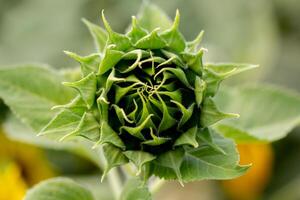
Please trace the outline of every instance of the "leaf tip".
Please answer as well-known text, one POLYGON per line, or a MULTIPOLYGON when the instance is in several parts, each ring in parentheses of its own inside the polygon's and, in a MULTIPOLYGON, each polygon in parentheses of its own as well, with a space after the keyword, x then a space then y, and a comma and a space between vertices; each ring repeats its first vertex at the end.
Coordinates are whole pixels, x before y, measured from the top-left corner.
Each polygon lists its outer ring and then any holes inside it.
POLYGON ((66 86, 70 87, 74 87, 74 84, 71 82, 62 82, 63 85, 66 86))
POLYGON ((95 143, 92 147, 92 149, 96 149, 98 146, 99 145, 102 143, 99 141, 95 143))
POLYGON ((241 116, 239 114, 235 113, 228 113, 228 115, 227 113, 228 117, 233 118, 239 118, 241 116))
POLYGON ((90 22, 85 18, 81 18, 81 21, 87 26, 91 25, 90 24, 90 22))
POLYGON ((177 7, 176 12, 175 19, 174 20, 173 27, 174 29, 178 29, 180 21, 180 13, 178 8, 177 7))
POLYGON ((111 27, 106 18, 104 13, 104 9, 102 9, 101 14, 103 23, 108 33, 111 34, 112 32, 112 31, 111 27))

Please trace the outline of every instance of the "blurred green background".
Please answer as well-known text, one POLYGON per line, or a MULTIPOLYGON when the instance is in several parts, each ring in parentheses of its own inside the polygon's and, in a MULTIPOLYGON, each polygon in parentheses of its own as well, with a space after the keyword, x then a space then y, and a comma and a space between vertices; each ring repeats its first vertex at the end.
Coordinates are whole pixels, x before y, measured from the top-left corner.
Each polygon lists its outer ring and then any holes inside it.
MULTIPOLYGON (((235 80, 231 80, 227 84, 234 84, 264 82, 280 85, 300 92, 300 0, 254 0, 250 1, 232 0, 166 0, 160 1, 152 0, 172 17, 174 17, 176 8, 180 9, 182 19, 180 28, 188 41, 193 39, 201 30, 205 30, 203 46, 209 50, 205 57, 206 61, 215 62, 219 61, 255 63, 261 66, 258 70, 238 76, 235 80)), ((85 56, 94 50, 92 39, 81 20, 83 17, 95 23, 101 24, 100 15, 101 9, 105 9, 105 13, 115 31, 124 31, 131 20, 131 16, 136 14, 141 4, 141 0, 0 0, 0 67, 25 63, 47 63, 56 68, 67 68, 76 67, 76 63, 63 54, 62 50, 69 50, 85 56)), ((270 178, 266 175, 267 181, 260 195, 262 199, 283 199, 292 200, 300 199, 299 189, 300 179, 300 130, 296 129, 287 138, 273 144, 274 158, 274 163, 269 163, 272 174, 270 178)), ((226 196, 219 183, 210 182, 188 184, 183 190, 174 183, 167 185, 156 199, 183 199, 206 199, 211 200, 226 199, 248 199, 242 194, 238 197, 226 196), (167 195, 171 189, 174 195, 167 195)), ((70 154, 47 150, 42 150, 54 174, 62 175, 67 173, 78 176, 84 174, 86 178, 85 182, 93 183, 99 179, 88 178, 90 173, 97 173, 90 163, 70 154)), ((100 188, 97 192, 101 199, 110 199, 104 194, 100 188)), ((0 119, 4 117, 5 106, 1 105, 0 110, 0 119)), ((0 200, 14 200, 13 198, 3 199, 0 192, 0 200)), ((0 152, 0 161, 3 156, 0 152)))

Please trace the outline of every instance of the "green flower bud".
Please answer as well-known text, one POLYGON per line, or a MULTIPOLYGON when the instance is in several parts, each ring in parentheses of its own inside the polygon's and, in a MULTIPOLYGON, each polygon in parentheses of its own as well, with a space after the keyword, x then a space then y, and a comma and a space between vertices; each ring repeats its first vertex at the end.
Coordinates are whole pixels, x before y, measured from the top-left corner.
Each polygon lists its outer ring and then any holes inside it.
POLYGON ((188 160, 185 154, 199 148, 200 143, 206 144, 221 154, 225 154, 224 150, 214 143, 210 126, 225 118, 237 117, 237 114, 230 114, 219 111, 212 98, 218 90, 220 82, 231 75, 253 67, 253 65, 219 64, 204 64, 202 60, 205 50, 199 46, 203 35, 202 31, 194 41, 187 42, 179 30, 180 16, 178 10, 173 24, 167 29, 160 28, 148 29, 139 24, 139 20, 133 17, 130 30, 126 34, 115 33, 102 12, 102 18, 106 30, 84 20, 95 40, 98 52, 85 57, 82 57, 70 52, 65 53, 80 63, 82 74, 82 79, 75 82, 63 83, 67 86, 74 88, 78 91, 77 97, 67 105, 55 107, 63 110, 44 129, 41 134, 48 134, 53 133, 62 135, 62 140, 72 136, 82 136, 95 143, 94 147, 101 145, 107 161, 107 168, 104 174, 114 167, 130 162, 136 165, 138 174, 143 171, 146 178, 154 174, 161 176, 160 170, 168 170, 166 178, 176 178, 180 180, 188 180, 181 173, 181 169, 184 159, 188 160), (68 118, 68 123, 60 124, 60 118, 68 118))

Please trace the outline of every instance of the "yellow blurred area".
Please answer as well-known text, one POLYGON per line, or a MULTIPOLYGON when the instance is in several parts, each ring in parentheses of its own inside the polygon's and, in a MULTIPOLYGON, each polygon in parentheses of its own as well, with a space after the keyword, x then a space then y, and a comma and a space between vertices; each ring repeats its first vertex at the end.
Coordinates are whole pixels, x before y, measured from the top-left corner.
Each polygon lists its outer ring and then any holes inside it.
POLYGON ((15 163, 11 163, 3 164, 5 163, 0 163, 1 168, 0 171, 0 200, 21 200, 25 193, 27 188, 27 184, 25 182, 22 177, 21 170, 15 163))
POLYGON ((252 164, 252 166, 246 174, 236 179, 221 182, 226 193, 231 200, 254 200, 259 199, 269 180, 271 176, 273 163, 273 159, 274 157, 272 148, 270 144, 258 143, 251 144, 238 144, 237 148, 240 154, 240 164, 243 165, 252 164))
POLYGON ((36 147, 18 142, 12 141, 8 139, 0 127, 0 200, 21 200, 27 188, 45 179, 55 176, 55 172, 51 169, 50 165, 45 156, 42 150, 36 147))

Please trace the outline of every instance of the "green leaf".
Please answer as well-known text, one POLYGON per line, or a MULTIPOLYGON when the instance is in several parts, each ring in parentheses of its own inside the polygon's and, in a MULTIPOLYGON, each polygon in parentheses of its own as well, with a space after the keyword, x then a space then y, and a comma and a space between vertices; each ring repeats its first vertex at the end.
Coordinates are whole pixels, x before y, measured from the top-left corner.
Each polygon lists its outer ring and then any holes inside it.
POLYGON ((225 137, 234 139, 237 143, 248 143, 262 141, 260 142, 265 142, 268 140, 264 139, 260 139, 256 136, 251 136, 249 132, 236 128, 230 125, 223 124, 219 123, 221 124, 218 124, 214 127, 216 131, 220 133, 225 136, 225 137))
POLYGON ((160 35, 167 43, 169 48, 177 52, 181 52, 184 51, 185 47, 185 40, 183 36, 180 32, 179 29, 180 15, 178 10, 177 9, 175 19, 172 27, 169 29, 165 31, 160 35))
POLYGON ((176 148, 175 150, 171 150, 159 156, 158 157, 155 161, 158 166, 158 168, 161 166, 165 167, 174 172, 175 173, 177 178, 181 184, 182 185, 183 185, 181 171, 180 172, 180 167, 183 161, 185 155, 185 151, 181 148, 176 148))
POLYGON ((195 83, 195 87, 194 91, 195 95, 195 99, 198 107, 200 106, 202 102, 204 97, 204 93, 206 89, 207 85, 206 87, 206 82, 202 80, 199 76, 196 76, 195 83))
POLYGON ((109 172, 112 168, 128 163, 128 159, 127 158, 120 149, 116 147, 113 145, 109 144, 105 144, 103 147, 103 153, 107 163, 106 162, 106 167, 104 171, 102 176, 101 181, 102 182, 105 177, 109 172))
POLYGON ((4 68, 0 68, 0 97, 4 100, 5 104, 9 106, 15 115, 16 114, 21 121, 29 126, 36 131, 40 131, 52 118, 55 115, 56 111, 51 111, 52 107, 58 104, 66 104, 75 94, 69 89, 61 85, 63 79, 61 75, 45 66, 41 65, 25 65, 23 66, 4 68))
POLYGON ((210 96, 214 96, 216 93, 218 89, 221 82, 225 79, 229 77, 245 71, 248 70, 258 67, 258 65, 247 64, 231 63, 221 63, 219 64, 206 64, 204 65, 204 69, 205 69, 203 74, 205 82, 206 82, 207 86, 206 94, 210 96))
POLYGON ((216 101, 221 105, 223 110, 238 111, 241 117, 235 120, 230 120, 220 123, 215 126, 216 130, 222 133, 226 136, 231 137, 239 141, 244 141, 253 140, 255 137, 257 140, 272 141, 279 140, 285 136, 295 127, 299 125, 300 121, 300 96, 296 93, 283 88, 279 88, 274 86, 260 85, 255 86, 249 86, 230 88, 224 87, 216 97, 216 101))
POLYGON ((156 157, 153 155, 149 153, 141 151, 125 151, 124 154, 128 159, 134 163, 138 170, 137 169, 137 174, 140 174, 142 170, 142 167, 147 163, 155 159, 156 157))
POLYGON ((70 103, 63 105, 57 105, 51 108, 53 109, 51 110, 56 109, 66 109, 71 111, 78 115, 82 116, 87 109, 87 106, 83 99, 82 99, 80 95, 76 95, 78 96, 74 98, 70 103))
POLYGON ((116 72, 115 68, 112 68, 111 72, 110 72, 105 85, 105 91, 109 91, 114 83, 121 82, 125 82, 126 80, 127 79, 123 78, 116 77, 116 72))
POLYGON ((65 51, 63 52, 68 55, 70 57, 74 59, 78 62, 80 63, 81 67, 81 71, 84 77, 85 76, 86 76, 92 72, 96 73, 99 67, 100 61, 100 55, 98 54, 92 54, 88 56, 83 57, 71 52, 65 51))
POLYGON ((259 67, 258 65, 249 64, 237 63, 206 63, 205 66, 206 69, 212 70, 212 71, 221 75, 225 78, 227 78, 229 77, 243 72, 249 70, 259 67))
POLYGON ((249 166, 238 166, 239 159, 239 155, 236 149, 235 144, 232 140, 223 138, 218 134, 212 132, 212 139, 216 146, 220 147, 225 153, 221 153, 214 148, 208 145, 201 145, 196 149, 190 149, 187 154, 182 164, 181 169, 182 176, 184 181, 191 181, 207 179, 232 179, 240 176, 244 174, 248 170, 249 166))
POLYGON ((89 110, 94 104, 95 100, 95 95, 97 88, 97 80, 96 76, 94 72, 91 72, 91 73, 82 79, 78 81, 74 82, 64 82, 63 84, 70 87, 74 88, 78 91, 82 98, 85 102, 89 110))
MULTIPOLYGON (((198 148, 191 147, 186 149, 185 155, 183 159, 182 163, 180 167, 180 171, 182 178, 184 182, 196 181, 208 179, 216 179, 218 180, 235 178, 244 174, 250 166, 238 166, 239 159, 238 150, 237 152, 235 144, 231 139, 227 139, 216 133, 212 131, 211 135, 212 139, 216 146, 220 147, 225 153, 225 154, 215 150, 216 149, 204 143, 199 144, 198 148)), ((168 179, 177 179, 176 174, 167 167, 160 165, 153 165, 153 173, 161 178, 168 179)))
POLYGON ((24 200, 46 200, 44 199, 51 200, 94 200, 94 198, 91 192, 82 186, 67 178, 55 178, 45 181, 44 181, 35 186, 26 193, 24 200))
MULTIPOLYGON (((138 122, 138 124, 143 124, 144 121, 149 118, 151 111, 150 112, 148 108, 149 106, 149 102, 146 102, 143 96, 139 93, 140 98, 142 102, 142 109, 138 122)), ((149 121, 148 119, 148 123, 146 123, 144 127, 146 128, 151 127, 155 127, 153 122, 150 117, 149 121)))
POLYGON ((199 146, 199 145, 196 139, 197 132, 197 130, 198 132, 197 127, 193 127, 191 128, 185 132, 181 134, 179 138, 175 141, 174 146, 175 148, 175 146, 190 145, 196 148, 199 146))
POLYGON ((162 10, 157 6, 147 1, 144 1, 144 3, 141 8, 137 16, 138 16, 139 24, 144 28, 148 30, 149 32, 154 30, 156 28, 161 28, 161 30, 165 30, 171 27, 172 26, 172 22, 170 18, 165 14, 163 10, 162 10))
POLYGON ((165 61, 156 67, 158 67, 164 65, 166 65, 172 63, 173 63, 178 66, 182 68, 186 69, 187 67, 184 63, 182 59, 181 59, 179 55, 166 50, 161 50, 164 56, 165 56, 169 59, 165 61))
POLYGON ((199 143, 204 143, 208 145, 216 151, 217 151, 223 154, 226 154, 226 152, 224 152, 224 150, 217 145, 216 144, 213 140, 212 134, 213 130, 206 128, 203 130, 198 130, 197 137, 200 139, 199 143))
POLYGON ((117 33, 113 31, 105 17, 104 12, 104 10, 102 10, 102 18, 103 22, 108 34, 108 45, 114 44, 114 49, 121 51, 124 51, 130 48, 131 47, 131 43, 129 38, 126 36, 122 34, 117 33))
POLYGON ((183 52, 181 55, 182 55, 183 59, 187 64, 189 68, 199 75, 201 76, 203 69, 202 56, 203 58, 204 49, 200 49, 198 52, 194 53, 183 52))
POLYGON ((145 36, 136 42, 134 45, 136 48, 145 49, 160 49, 166 47, 167 45, 166 41, 161 37, 158 34, 159 29, 154 29, 151 33, 145 36))
POLYGON ((132 84, 129 86, 125 87, 121 87, 117 85, 115 85, 116 94, 115 95, 115 101, 114 101, 117 105, 123 96, 124 97, 130 90, 138 85, 138 83, 134 83, 136 84, 132 84))
POLYGON ((187 52, 189 52, 193 53, 199 50, 199 47, 203 37, 204 33, 204 31, 201 31, 193 41, 191 41, 187 42, 187 52))
POLYGON ((94 149, 97 145, 102 144, 109 143, 114 145, 124 150, 125 149, 125 145, 124 144, 118 135, 109 125, 106 121, 102 121, 101 124, 100 140, 94 145, 94 149))
POLYGON ((176 124, 177 120, 172 117, 169 112, 168 107, 161 97, 159 96, 158 96, 162 106, 163 111, 162 109, 162 112, 163 116, 160 123, 158 128, 158 132, 161 132, 170 128, 175 124, 176 124))
POLYGON ((100 90, 100 95, 97 100, 97 105, 99 113, 100 119, 100 121, 108 121, 108 111, 109 103, 106 96, 106 92, 103 88, 101 92, 100 90))
POLYGON ((95 142, 99 140, 100 134, 100 126, 98 122, 93 114, 89 112, 86 112, 82 117, 77 127, 70 135, 76 135, 81 136, 95 142))
POLYGON ((212 125, 221 120, 228 118, 236 118, 240 116, 238 114, 228 113, 224 113, 218 110, 217 106, 211 98, 206 98, 203 103, 203 106, 201 111, 200 122, 202 127, 207 127, 212 125))
POLYGON ((82 20, 88 28, 90 32, 93 37, 95 43, 96 49, 97 47, 98 52, 103 52, 104 49, 106 45, 108 39, 108 35, 106 31, 102 28, 101 27, 94 24, 85 19, 82 20))
POLYGON ((181 103, 171 100, 171 102, 175 103, 178 107, 180 110, 182 114, 182 117, 181 117, 179 122, 178 125, 179 128, 188 121, 191 117, 192 116, 195 104, 194 103, 192 104, 187 108, 184 107, 181 103))
POLYGON ((173 102, 174 101, 178 103, 182 102, 182 92, 180 87, 179 89, 172 91, 157 91, 157 93, 161 95, 165 95, 171 98, 173 102))
POLYGON ((103 59, 100 64, 99 69, 98 75, 99 74, 103 74, 112 68, 120 61, 124 54, 123 52, 116 50, 114 50, 109 47, 107 47, 103 59))
POLYGON ((132 40, 130 41, 134 44, 135 43, 142 38, 148 34, 146 30, 145 30, 141 27, 139 25, 135 16, 132 16, 132 20, 131 29, 127 34, 127 36, 132 40))
POLYGON ((112 108, 114 108, 115 111, 119 120, 122 124, 123 126, 125 123, 125 121, 129 123, 133 123, 135 121, 130 120, 126 114, 123 108, 120 108, 118 105, 114 104, 113 103, 112 108))
POLYGON ((137 178, 133 178, 128 181, 127 182, 121 194, 120 199, 121 200, 152 200, 151 195, 151 194, 148 189, 141 180, 137 178))
POLYGON ((135 127, 123 126, 120 128, 120 131, 124 130, 133 136, 138 138, 142 140, 146 140, 145 139, 142 133, 141 134, 142 128, 143 130, 148 123, 153 115, 154 114, 151 114, 147 116, 147 117, 142 123, 135 127))
POLYGON ((187 78, 185 73, 182 69, 178 68, 174 68, 166 67, 167 68, 163 68, 158 72, 157 73, 154 77, 155 80, 156 78, 156 77, 160 74, 164 72, 168 72, 167 71, 173 74, 187 87, 191 89, 193 89, 193 88, 190 84, 187 78))
POLYGON ((53 118, 39 133, 38 135, 47 135, 48 138, 51 138, 55 140, 62 140, 67 137, 71 135, 73 135, 73 133, 77 128, 85 112, 86 108, 87 108, 85 103, 80 96, 79 94, 76 98, 69 103, 65 105, 61 105, 55 106, 51 109, 64 109, 61 111, 55 116, 53 118))
POLYGON ((160 137, 156 136, 153 132, 153 130, 154 129, 150 128, 150 134, 152 138, 151 140, 148 140, 141 143, 146 145, 153 146, 157 146, 165 143, 171 139, 169 138, 160 137))
POLYGON ((130 66, 126 65, 126 69, 121 71, 121 73, 127 73, 135 69, 139 64, 143 54, 142 50, 138 49, 139 50, 134 50, 130 52, 129 52, 123 56, 123 58, 126 57, 136 57, 136 61, 130 66), (135 56, 132 55, 135 54, 135 56))
POLYGON ((60 150, 66 151, 77 155, 91 161, 97 166, 101 168, 103 167, 98 155, 91 147, 92 143, 88 141, 81 138, 77 138, 76 140, 61 142, 56 141, 49 137, 51 135, 46 135, 42 137, 37 137, 36 132, 31 129, 27 126, 23 124, 14 116, 11 113, 6 119, 3 125, 3 127, 7 136, 8 137, 14 140, 19 141, 23 143, 29 144, 43 148, 49 149, 60 150))
POLYGON ((63 139, 75 130, 80 122, 82 116, 75 113, 70 110, 63 110, 56 115, 39 133, 38 135, 41 136, 47 135, 47 137, 56 140, 61 140, 63 139))

